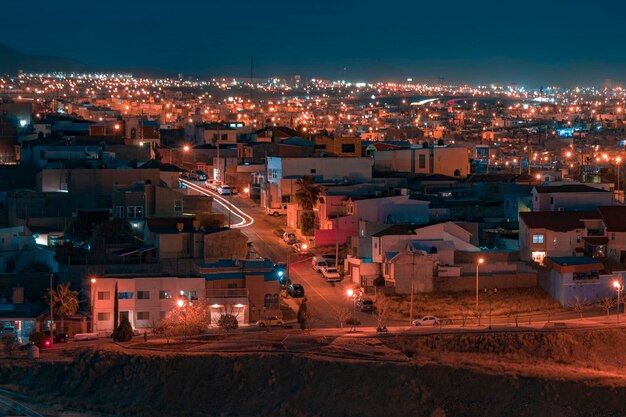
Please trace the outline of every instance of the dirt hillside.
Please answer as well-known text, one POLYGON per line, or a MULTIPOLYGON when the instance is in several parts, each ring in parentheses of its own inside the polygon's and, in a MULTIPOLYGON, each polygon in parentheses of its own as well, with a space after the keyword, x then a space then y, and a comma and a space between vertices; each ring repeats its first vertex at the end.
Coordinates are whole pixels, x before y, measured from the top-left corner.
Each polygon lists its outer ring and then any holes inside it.
POLYGON ((626 359, 620 350, 626 341, 623 332, 573 333, 540 333, 531 335, 443 336, 411 338, 388 338, 381 341, 406 353, 408 362, 398 363, 352 360, 332 360, 286 353, 248 354, 242 355, 137 353, 115 348, 85 351, 70 362, 29 364, 3 362, 0 366, 0 383, 19 387, 37 401, 60 404, 77 409, 116 415, 155 416, 283 416, 357 417, 399 416, 423 417, 504 416, 622 416, 626 414, 626 384, 620 377, 621 367, 614 364, 626 359))

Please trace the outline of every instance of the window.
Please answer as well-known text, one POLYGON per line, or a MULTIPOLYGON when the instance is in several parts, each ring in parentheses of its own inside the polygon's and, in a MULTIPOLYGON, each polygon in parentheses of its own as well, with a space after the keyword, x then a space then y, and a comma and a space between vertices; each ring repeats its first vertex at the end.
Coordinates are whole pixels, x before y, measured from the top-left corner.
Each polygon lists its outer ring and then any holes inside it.
POLYGON ((550 197, 550 204, 554 204, 554 197, 550 197))
POLYGON ((118 299, 133 299, 134 297, 134 292, 119 292, 118 295, 118 299))
POLYGON ((114 209, 114 216, 117 217, 125 217, 125 206, 115 206, 114 209))
POLYGON ((142 218, 143 216, 143 207, 141 206, 130 206, 127 208, 128 212, 128 218, 142 218))
POLYGON ((327 145, 325 144, 315 144, 314 146, 314 150, 325 150, 327 149, 327 145))
POLYGON ((281 198, 281 202, 284 203, 291 203, 291 195, 282 195, 281 198))
POLYGON ((137 320, 149 320, 149 312, 137 312, 137 320))
POLYGON ((342 153, 354 153, 355 151, 355 144, 343 144, 341 145, 342 153))
POLYGON ((183 209, 183 200, 175 200, 174 203, 174 210, 177 212, 182 213, 183 209))
POLYGON ((228 139, 228 134, 222 134, 221 137, 222 137, 222 141, 227 141, 228 139))
POLYGON ((166 311, 160 311, 159 314, 159 319, 161 319, 161 320, 165 318, 167 313, 166 311))
POLYGON ((581 235, 577 235, 576 238, 576 242, 579 243, 581 242, 581 235))
POLYGON ((100 290, 97 294, 97 299, 100 300, 109 300, 110 298, 110 292, 106 291, 107 292, 100 292, 100 290))
POLYGON ((111 313, 109 312, 99 312, 97 315, 97 320, 100 321, 106 321, 110 320, 111 313))
POLYGON ((313 174, 317 173, 316 172, 316 169, 310 169, 310 173, 313 174))
POLYGON ((611 240, 614 241, 615 239, 615 233, 612 233, 611 236, 611 240))
POLYGON ((137 291, 137 299, 150 299, 150 292, 148 291, 137 291))
POLYGON ((421 153, 418 157, 418 167, 421 169, 425 169, 426 167, 426 162, 425 164, 426 159, 426 155, 422 154, 421 153))
POLYGON ((159 299, 171 299, 172 297, 172 293, 168 291, 159 291, 159 299))
POLYGON ((542 234, 536 234, 532 237, 534 245, 535 244, 540 244, 544 243, 544 235, 542 234))

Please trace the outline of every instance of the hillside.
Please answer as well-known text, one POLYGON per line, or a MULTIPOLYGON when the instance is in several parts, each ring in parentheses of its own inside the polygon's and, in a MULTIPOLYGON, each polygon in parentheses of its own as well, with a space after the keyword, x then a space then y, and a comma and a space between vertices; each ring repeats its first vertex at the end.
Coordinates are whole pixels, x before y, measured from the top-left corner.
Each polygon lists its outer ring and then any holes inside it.
POLYGON ((60 57, 40 55, 33 55, 25 54, 10 47, 4 44, 0 43, 0 73, 14 73, 20 70, 28 72, 38 72, 57 71, 61 72, 84 71, 88 69, 86 66, 76 61, 60 57))
POLYGON ((0 361, 0 382, 10 389, 18 388, 35 400, 96 414, 151 416, 274 416, 293 417, 316 416, 342 416, 374 417, 386 415, 419 417, 472 416, 623 416, 626 381, 620 373, 625 355, 618 350, 626 341, 626 335, 622 330, 595 332, 533 333, 413 337, 363 338, 352 342, 352 349, 379 347, 404 353, 409 360, 392 362, 352 359, 334 359, 289 353, 225 354, 192 353, 176 354, 151 351, 129 351, 110 344, 95 350, 87 350, 64 361, 46 362, 31 365, 24 361, 0 361))

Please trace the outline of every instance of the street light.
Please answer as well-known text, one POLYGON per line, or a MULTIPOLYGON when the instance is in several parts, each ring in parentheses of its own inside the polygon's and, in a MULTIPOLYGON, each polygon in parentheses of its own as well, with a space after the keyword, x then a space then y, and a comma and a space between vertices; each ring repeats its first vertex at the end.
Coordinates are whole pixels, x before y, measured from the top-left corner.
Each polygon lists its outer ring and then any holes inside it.
POLYGON ((184 300, 182 299, 178 299, 177 302, 178 307, 181 309, 181 314, 183 315, 184 321, 184 341, 186 344, 187 340, 187 332, 186 327, 187 329, 186 322, 186 312, 184 308, 186 304, 184 300))
POLYGON ((350 332, 356 332, 356 293, 351 289, 347 289, 346 293, 348 297, 352 298, 353 304, 352 325, 350 332))
POLYGON ((617 167, 617 191, 619 191, 620 183, 620 169, 621 157, 617 157, 616 159, 617 167))
POLYGON ((617 280, 613 281, 613 285, 617 293, 617 323, 619 323, 620 305, 620 294, 623 290, 624 288, 622 284, 617 280))
POLYGON ((476 268, 475 285, 476 289, 475 296, 475 301, 476 309, 478 309, 479 303, 478 288, 479 290, 479 266, 484 263, 484 259, 480 257, 477 261, 476 268))

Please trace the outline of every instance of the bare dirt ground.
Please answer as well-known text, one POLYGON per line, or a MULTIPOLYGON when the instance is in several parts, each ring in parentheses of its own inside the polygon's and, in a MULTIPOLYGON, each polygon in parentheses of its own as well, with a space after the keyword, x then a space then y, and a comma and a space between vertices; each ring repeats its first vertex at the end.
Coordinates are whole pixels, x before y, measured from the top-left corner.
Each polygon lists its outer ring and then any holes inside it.
POLYGON ((76 350, 65 356, 57 353, 34 364, 22 359, 0 360, 0 383, 10 390, 19 390, 37 403, 55 405, 44 415, 70 417, 117 415, 160 416, 343 416, 375 417, 388 415, 420 417, 469 416, 626 416, 626 377, 624 373, 626 332, 620 329, 607 330, 527 331, 509 333, 485 332, 477 334, 401 334, 373 337, 356 334, 345 334, 334 337, 278 332, 240 336, 253 339, 238 352, 218 352, 227 336, 185 343, 167 343, 163 340, 132 342, 125 346, 107 344, 76 350))
MULTIPOLYGON (((506 316, 513 312, 524 315, 540 312, 544 314, 548 312, 566 311, 559 304, 540 288, 508 288, 499 290, 496 294, 486 294, 481 290, 479 294, 479 302, 484 310, 488 309, 491 298, 492 316, 506 316)), ((440 317, 460 318, 464 309, 469 315, 473 314, 475 303, 475 291, 470 291, 457 292, 414 293, 413 311, 414 317, 426 315, 434 315, 440 317)), ((390 310, 389 318, 393 320, 404 320, 409 318, 410 310, 410 296, 389 296, 390 310)))

